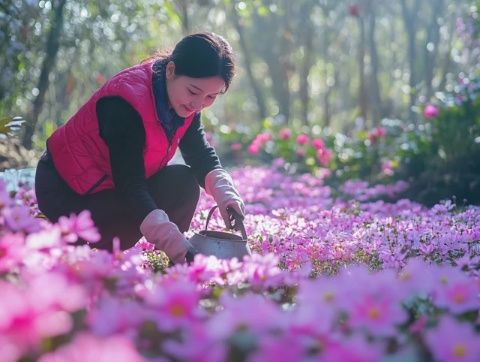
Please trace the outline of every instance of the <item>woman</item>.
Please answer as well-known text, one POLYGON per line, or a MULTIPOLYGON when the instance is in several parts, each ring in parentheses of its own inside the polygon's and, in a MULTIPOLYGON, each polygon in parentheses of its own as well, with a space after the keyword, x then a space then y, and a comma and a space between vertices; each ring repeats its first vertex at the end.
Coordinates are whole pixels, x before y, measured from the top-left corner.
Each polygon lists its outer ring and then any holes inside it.
POLYGON ((232 227, 227 208, 232 208, 243 217, 244 204, 227 172, 223 169, 213 147, 207 142, 200 118, 200 110, 213 104, 218 96, 228 90, 234 74, 234 57, 230 46, 225 39, 215 33, 198 33, 184 37, 169 54, 155 56, 114 76, 98 89, 67 123, 58 128, 47 141, 47 148, 37 167, 35 186, 39 209, 53 222, 62 216, 88 209, 103 238, 96 247, 109 248, 114 237, 119 237, 123 249, 134 245, 142 235, 166 253, 173 263, 182 263, 192 258, 194 250, 182 233, 188 230, 198 201, 200 184, 215 199, 227 227, 232 227), (167 165, 178 146, 187 165, 167 165))

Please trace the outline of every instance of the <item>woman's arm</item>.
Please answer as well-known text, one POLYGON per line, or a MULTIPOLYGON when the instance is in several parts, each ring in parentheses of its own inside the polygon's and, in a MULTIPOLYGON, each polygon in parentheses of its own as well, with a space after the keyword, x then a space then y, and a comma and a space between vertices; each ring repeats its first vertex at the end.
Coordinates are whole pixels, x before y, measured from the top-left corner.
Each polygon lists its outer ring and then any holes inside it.
POLYGON ((179 144, 180 151, 187 165, 190 165, 200 185, 204 188, 205 182, 205 176, 214 169, 221 168, 221 163, 214 149, 207 140, 203 125, 201 123, 200 118, 200 114, 197 114, 192 122, 192 123, 179 144))
POLYGON ((125 198, 126 202, 131 208, 133 216, 141 221, 153 210, 158 207, 149 192, 145 176, 143 153, 145 142, 145 132, 142 120, 137 111, 126 101, 120 97, 104 97, 97 101, 96 110, 99 123, 100 135, 108 146, 113 180, 118 194, 125 198))

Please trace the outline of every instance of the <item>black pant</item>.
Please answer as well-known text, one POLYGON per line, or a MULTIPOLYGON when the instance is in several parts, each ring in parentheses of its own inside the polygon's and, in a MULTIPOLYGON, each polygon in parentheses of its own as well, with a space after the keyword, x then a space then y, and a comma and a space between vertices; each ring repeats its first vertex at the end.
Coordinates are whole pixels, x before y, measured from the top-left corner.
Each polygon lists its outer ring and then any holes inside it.
MULTIPOLYGON (((115 189, 102 191, 88 195, 81 195, 72 190, 58 174, 48 154, 46 152, 40 160, 37 167, 35 182, 35 190, 39 208, 50 221, 56 222, 60 216, 66 216, 86 210, 91 212, 92 218, 102 237, 100 242, 94 244, 96 248, 111 249, 114 236, 119 237, 122 249, 130 248, 142 237, 139 228, 142 220, 140 220, 129 212, 129 207, 115 189)), ((182 232, 188 230, 199 199, 199 186, 195 177, 189 167, 184 165, 170 165, 161 170, 147 180, 150 193, 155 200, 158 207, 166 212, 172 222, 176 224, 182 232)))

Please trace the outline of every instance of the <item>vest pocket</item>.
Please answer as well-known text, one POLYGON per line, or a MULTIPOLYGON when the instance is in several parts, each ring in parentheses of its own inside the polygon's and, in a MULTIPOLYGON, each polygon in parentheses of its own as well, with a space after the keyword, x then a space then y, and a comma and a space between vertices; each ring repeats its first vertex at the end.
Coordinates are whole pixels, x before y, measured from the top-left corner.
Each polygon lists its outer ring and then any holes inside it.
POLYGON ((107 175, 104 175, 98 180, 87 190, 86 195, 92 194, 95 189, 107 178, 107 175))

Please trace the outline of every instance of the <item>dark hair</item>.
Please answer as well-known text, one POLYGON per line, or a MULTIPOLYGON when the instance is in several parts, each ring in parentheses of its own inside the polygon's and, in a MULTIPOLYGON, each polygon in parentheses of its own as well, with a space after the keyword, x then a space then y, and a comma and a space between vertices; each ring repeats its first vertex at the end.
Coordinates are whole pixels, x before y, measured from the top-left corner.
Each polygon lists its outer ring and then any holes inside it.
POLYGON ((182 75, 195 78, 200 78, 218 76, 224 80, 225 84, 225 91, 229 88, 235 72, 235 58, 231 47, 227 41, 220 35, 210 32, 202 32, 185 36, 182 40, 178 42, 173 50, 170 53, 160 52, 146 60, 157 59, 155 60, 164 59, 166 63, 173 61, 175 65, 175 74, 180 76, 182 75))

